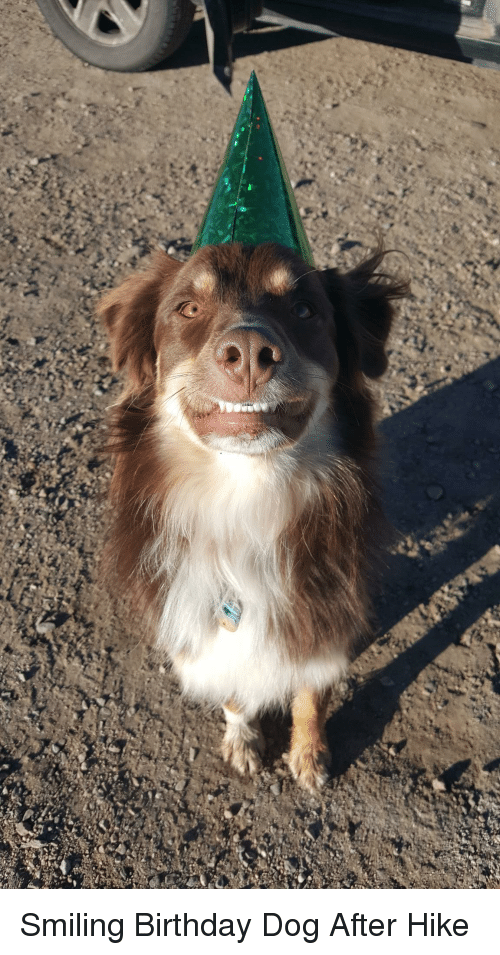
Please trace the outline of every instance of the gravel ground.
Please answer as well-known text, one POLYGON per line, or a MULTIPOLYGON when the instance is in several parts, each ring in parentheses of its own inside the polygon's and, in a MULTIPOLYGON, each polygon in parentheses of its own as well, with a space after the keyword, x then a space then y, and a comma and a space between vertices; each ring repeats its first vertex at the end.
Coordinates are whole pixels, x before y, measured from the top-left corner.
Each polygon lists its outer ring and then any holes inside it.
POLYGON ((6 4, 0 37, 1 235, 0 336, 1 340, 3 555, 1 578, 0 885, 6 887, 498 887, 500 876, 500 607, 499 429, 500 391, 499 269, 500 73, 366 43, 272 30, 238 38, 233 102, 210 81, 201 22, 196 23, 187 46, 166 67, 146 75, 115 75, 84 66, 53 39, 33 3, 6 4), (226 771, 219 754, 223 719, 182 699, 175 682, 141 644, 141 634, 113 612, 97 575, 109 464, 98 456, 105 410, 118 393, 103 334, 92 316, 96 295, 114 284, 159 244, 187 257, 251 70, 257 70, 318 264, 348 266, 367 251, 378 229, 385 236, 393 269, 412 272, 412 294, 399 313, 387 376, 380 387, 387 509, 399 533, 378 605, 380 627, 373 645, 360 656, 333 706, 327 727, 333 754, 332 779, 319 799, 294 787, 282 758, 289 727, 286 719, 265 718, 265 733, 271 741, 263 773, 253 782, 226 771))

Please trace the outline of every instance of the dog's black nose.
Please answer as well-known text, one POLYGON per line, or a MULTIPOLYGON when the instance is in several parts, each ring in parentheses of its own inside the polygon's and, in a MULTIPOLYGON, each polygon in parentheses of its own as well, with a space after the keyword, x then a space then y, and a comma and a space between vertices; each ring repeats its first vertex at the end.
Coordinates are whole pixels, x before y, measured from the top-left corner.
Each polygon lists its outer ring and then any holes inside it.
POLYGON ((244 386, 250 396, 257 386, 264 384, 272 378, 277 365, 284 360, 280 347, 261 329, 241 327, 227 332, 218 342, 215 349, 215 359, 218 365, 228 376, 232 380, 244 386))

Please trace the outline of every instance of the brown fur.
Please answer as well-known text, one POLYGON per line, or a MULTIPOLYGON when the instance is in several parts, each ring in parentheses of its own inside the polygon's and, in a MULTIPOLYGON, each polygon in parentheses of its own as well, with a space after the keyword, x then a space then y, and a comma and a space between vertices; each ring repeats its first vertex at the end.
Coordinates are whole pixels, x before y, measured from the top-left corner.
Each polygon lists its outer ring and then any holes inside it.
MULTIPOLYGON (((218 395, 224 401, 261 400, 260 385, 251 383, 252 392, 243 396, 243 380, 221 354, 231 354, 232 340, 245 342, 247 333, 230 331, 258 318, 281 345, 260 349, 258 360, 272 361, 271 353, 281 358, 266 374, 281 402, 290 402, 307 392, 304 359, 314 363, 329 380, 329 401, 338 449, 335 460, 304 455, 298 473, 314 482, 316 492, 290 516, 276 541, 275 551, 284 581, 282 609, 269 627, 269 640, 276 640, 287 659, 308 661, 334 647, 350 658, 358 641, 366 638, 370 630, 370 593, 387 531, 378 498, 374 468, 375 449, 374 402, 366 379, 380 377, 387 365, 385 346, 392 322, 392 300, 405 295, 408 286, 378 273, 384 254, 380 249, 344 277, 334 269, 321 273, 310 269, 288 249, 271 245, 252 247, 230 245, 205 248, 183 265, 158 252, 145 272, 132 277, 102 300, 98 310, 110 336, 114 367, 127 373, 125 391, 111 413, 108 447, 116 462, 110 493, 115 517, 108 547, 108 566, 115 584, 147 621, 152 632, 157 628, 169 589, 191 545, 187 537, 172 530, 170 501, 182 490, 191 469, 204 468, 205 452, 194 443, 186 453, 169 437, 168 452, 159 437, 162 423, 158 394, 185 361, 189 361, 188 385, 180 378, 180 390, 188 415, 204 414, 209 395, 218 395), (295 300, 313 302, 315 318, 298 321, 290 311, 295 300), (154 541, 162 539, 164 557, 160 570, 146 554, 154 541), (282 282, 273 293, 272 271, 278 269, 292 277, 289 289, 282 282), (195 318, 182 313, 185 302, 196 303, 195 318), (195 286, 196 275, 207 271, 212 280, 195 286)), ((302 696, 319 715, 315 725, 316 778, 320 785, 324 694, 305 688, 302 696)), ((296 764, 293 772, 311 787, 311 771, 296 764)), ((295 728, 293 754, 305 746, 304 731, 295 728)), ((295 714, 303 704, 294 703, 295 714)))

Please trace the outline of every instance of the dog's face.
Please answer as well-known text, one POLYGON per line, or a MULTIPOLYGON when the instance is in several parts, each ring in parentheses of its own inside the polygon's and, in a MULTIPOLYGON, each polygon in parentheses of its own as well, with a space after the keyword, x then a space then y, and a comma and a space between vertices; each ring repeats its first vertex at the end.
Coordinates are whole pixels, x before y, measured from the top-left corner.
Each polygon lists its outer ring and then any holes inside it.
POLYGON ((332 306, 317 275, 287 249, 265 245, 251 248, 239 246, 205 247, 177 271, 158 309, 155 337, 157 356, 157 383, 160 405, 176 417, 181 416, 184 429, 190 436, 216 449, 255 454, 298 441, 313 419, 326 409, 337 369, 332 306))
POLYGON ((374 378, 385 369, 384 343, 390 328, 389 292, 383 286, 369 285, 374 267, 352 272, 350 282, 333 271, 322 273, 309 267, 289 249, 273 244, 246 246, 235 244, 204 247, 183 264, 160 252, 149 271, 128 280, 103 300, 100 309, 110 335, 116 367, 128 366, 130 395, 153 389, 159 413, 193 441, 215 449, 257 455, 297 443, 317 423, 330 405, 341 365, 348 376, 359 367, 374 378), (372 308, 363 310, 363 297, 371 288, 372 308))

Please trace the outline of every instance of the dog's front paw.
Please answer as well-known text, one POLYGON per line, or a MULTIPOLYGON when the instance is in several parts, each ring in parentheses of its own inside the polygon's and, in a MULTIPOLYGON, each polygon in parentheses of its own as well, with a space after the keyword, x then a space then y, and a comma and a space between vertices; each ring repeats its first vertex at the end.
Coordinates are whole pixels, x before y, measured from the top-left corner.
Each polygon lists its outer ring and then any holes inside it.
POLYGON ((299 785, 312 793, 318 793, 327 781, 329 777, 328 768, 330 761, 330 755, 326 746, 316 750, 310 745, 292 748, 286 759, 293 775, 299 785))
POLYGON ((228 723, 222 745, 222 754, 225 761, 229 763, 241 774, 255 774, 261 770, 261 756, 264 750, 264 740, 258 722, 228 723))

